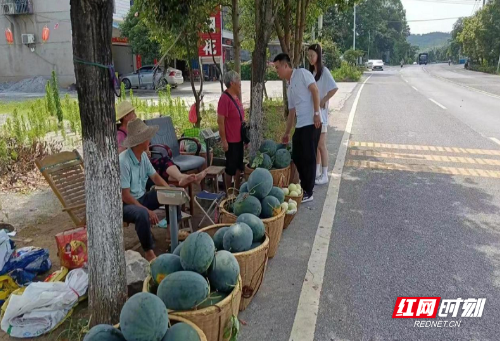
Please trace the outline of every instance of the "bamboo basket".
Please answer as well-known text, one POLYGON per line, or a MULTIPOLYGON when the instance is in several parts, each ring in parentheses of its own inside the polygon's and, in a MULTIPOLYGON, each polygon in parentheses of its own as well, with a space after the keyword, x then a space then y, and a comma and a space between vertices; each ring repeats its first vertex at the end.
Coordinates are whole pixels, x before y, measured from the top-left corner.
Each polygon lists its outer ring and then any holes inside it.
MULTIPOLYGON (((243 252, 235 253, 233 254, 239 263, 240 270, 240 274, 242 281, 242 297, 240 303, 239 310, 241 311, 245 310, 259 289, 263 281, 268 259, 269 245, 269 237, 266 235, 263 243, 256 248, 243 252)), ((226 226, 230 226, 230 224, 217 224, 215 225, 208 226, 198 231, 209 233, 208 234, 212 237, 219 229, 226 226)))
POLYGON ((297 202, 297 212, 300 206, 303 198, 304 192, 302 188, 301 194, 298 196, 292 196, 286 195, 285 198, 285 202, 288 202, 290 198, 291 199, 297 202))
MULTIPOLYGON (((270 240, 268 258, 273 258, 277 251, 282 234, 285 215, 286 211, 282 209, 280 213, 276 216, 271 218, 263 219, 262 220, 265 226, 266 232, 270 240)), ((235 200, 235 198, 231 198, 225 200, 221 202, 219 207, 220 215, 220 222, 226 224, 231 224, 235 223, 237 219, 236 215, 229 212, 225 208, 227 204, 235 200)))
MULTIPOLYGON (((288 187, 290 179, 290 165, 285 168, 281 169, 273 169, 269 170, 273 178, 273 186, 282 187, 288 187)), ((246 164, 244 174, 245 172, 245 178, 248 182, 248 179, 250 175, 254 170, 247 165, 249 164, 246 164)))
MULTIPOLYGON (((237 316, 239 311, 240 302, 242 294, 242 282, 241 275, 233 292, 220 302, 216 304, 199 310, 179 311, 168 310, 169 318, 174 316, 182 318, 190 321, 199 327, 205 335, 207 341, 225 341, 229 339, 224 337, 224 332, 226 327, 230 327, 232 315, 237 316)), ((151 292, 151 288, 150 284, 152 280, 151 276, 148 276, 143 283, 143 292, 151 292)))
MULTIPOLYGON (((193 328, 197 333, 199 337, 200 341, 207 341, 207 339, 204 333, 197 325, 190 321, 186 319, 179 316, 171 315, 169 314, 168 318, 169 320, 169 328, 177 323, 183 323, 187 324, 193 328)), ((113 326, 117 329, 121 328, 119 324, 113 326)))
POLYGON ((298 210, 293 214, 285 214, 284 223, 283 229, 286 229, 290 224, 294 218, 298 211, 298 210))

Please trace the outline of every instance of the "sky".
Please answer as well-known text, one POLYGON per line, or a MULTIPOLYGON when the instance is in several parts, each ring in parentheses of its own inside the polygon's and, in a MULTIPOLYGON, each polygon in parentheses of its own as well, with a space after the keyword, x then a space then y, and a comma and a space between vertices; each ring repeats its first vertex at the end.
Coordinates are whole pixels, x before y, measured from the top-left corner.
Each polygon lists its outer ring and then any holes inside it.
POLYGON ((482 0, 401 0, 406 12, 406 17, 412 34, 420 34, 438 31, 441 32, 450 32, 457 17, 469 16, 482 5, 482 0), (443 19, 445 18, 452 18, 454 19, 427 21, 429 19, 443 19), (425 21, 417 21, 419 20, 427 20, 425 21))

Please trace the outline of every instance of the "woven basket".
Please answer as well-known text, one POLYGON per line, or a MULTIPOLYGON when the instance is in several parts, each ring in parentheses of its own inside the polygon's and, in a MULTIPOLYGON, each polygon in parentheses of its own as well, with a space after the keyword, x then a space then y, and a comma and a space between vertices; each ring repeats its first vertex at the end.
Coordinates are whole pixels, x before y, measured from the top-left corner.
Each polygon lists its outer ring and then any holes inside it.
MULTIPOLYGON (((259 289, 264 277, 264 274, 267 266, 269 246, 269 237, 266 235, 263 243, 259 247, 243 252, 235 253, 233 254, 239 263, 240 270, 240 274, 242 281, 242 296, 239 309, 241 311, 245 310, 259 289)), ((204 228, 198 231, 206 232, 212 237, 220 228, 231 225, 229 224, 216 224, 204 228)))
MULTIPOLYGON (((262 219, 263 223, 264 223, 267 235, 269 236, 270 242, 268 258, 273 258, 277 251, 282 234, 285 215, 286 211, 282 209, 280 213, 277 216, 265 219, 262 219)), ((231 224, 235 223, 237 219, 236 215, 229 212, 225 208, 227 204, 235 200, 235 198, 231 198, 225 200, 221 202, 219 207, 220 213, 220 223, 231 224)))
MULTIPOLYGON (((269 170, 273 178, 273 186, 282 187, 288 187, 290 179, 290 166, 285 167, 287 168, 279 169, 273 169, 269 170)), ((245 165, 245 178, 248 182, 248 179, 250 175, 254 170, 255 169, 250 168, 247 163, 247 165, 245 165)))
MULTIPOLYGON (((225 341, 229 339, 224 337, 224 332, 227 326, 231 324, 230 320, 233 315, 237 317, 239 309, 242 292, 242 282, 240 277, 236 286, 232 293, 219 303, 199 310, 179 311, 168 310, 169 317, 177 316, 189 320, 200 328, 205 335, 207 341, 225 341)), ((150 292, 151 289, 150 284, 152 280, 149 275, 145 280, 143 286, 143 292, 150 292)))
MULTIPOLYGON (((168 318, 169 320, 169 328, 177 323, 182 323, 180 322, 187 324, 193 328, 197 333, 199 337, 200 341, 207 341, 207 339, 204 333, 197 325, 190 321, 186 319, 179 316, 171 315, 169 314, 168 318)), ((113 326, 117 329, 121 328, 119 324, 113 326)))
POLYGON ((284 225, 283 229, 286 229, 290 224, 294 218, 297 213, 296 211, 294 214, 285 214, 284 223, 284 225))
POLYGON ((300 206, 303 198, 304 192, 302 189, 300 196, 292 196, 286 195, 285 198, 285 202, 288 202, 290 198, 291 199, 297 202, 297 212, 300 206))

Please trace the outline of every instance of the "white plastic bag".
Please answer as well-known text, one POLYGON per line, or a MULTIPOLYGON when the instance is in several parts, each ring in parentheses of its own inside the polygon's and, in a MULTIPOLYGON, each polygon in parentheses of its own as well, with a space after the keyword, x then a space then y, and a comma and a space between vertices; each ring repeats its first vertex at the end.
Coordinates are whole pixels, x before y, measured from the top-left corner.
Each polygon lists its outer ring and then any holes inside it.
POLYGON ((22 295, 12 295, 4 316, 1 322, 1 329, 6 332, 12 337, 23 338, 37 337, 50 331, 64 318, 74 305, 78 302, 78 298, 86 293, 88 286, 88 275, 85 269, 76 269, 69 272, 66 278, 65 282, 35 282, 30 284, 26 289, 22 295))
POLYGON ((10 244, 10 239, 6 232, 4 230, 0 230, 0 269, 1 271, 6 263, 7 263, 11 256, 13 251, 10 244))

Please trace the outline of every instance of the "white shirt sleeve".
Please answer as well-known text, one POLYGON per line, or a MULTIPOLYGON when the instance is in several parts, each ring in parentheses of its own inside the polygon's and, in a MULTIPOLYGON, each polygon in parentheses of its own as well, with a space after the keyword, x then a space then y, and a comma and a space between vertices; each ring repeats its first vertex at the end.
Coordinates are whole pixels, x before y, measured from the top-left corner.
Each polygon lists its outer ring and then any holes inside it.
POLYGON ((337 89, 338 87, 331 73, 328 69, 329 68, 324 67, 323 70, 322 74, 322 78, 324 78, 324 85, 326 89, 325 93, 327 93, 332 90, 337 89))
POLYGON ((314 77, 311 72, 303 68, 301 68, 301 73, 303 77, 304 83, 306 86, 307 87, 316 82, 314 77))
POLYGON ((287 95, 288 105, 288 109, 290 110, 295 108, 295 105, 291 95, 290 86, 288 86, 287 89, 287 95))

